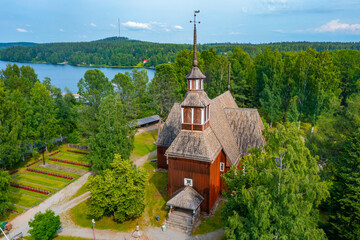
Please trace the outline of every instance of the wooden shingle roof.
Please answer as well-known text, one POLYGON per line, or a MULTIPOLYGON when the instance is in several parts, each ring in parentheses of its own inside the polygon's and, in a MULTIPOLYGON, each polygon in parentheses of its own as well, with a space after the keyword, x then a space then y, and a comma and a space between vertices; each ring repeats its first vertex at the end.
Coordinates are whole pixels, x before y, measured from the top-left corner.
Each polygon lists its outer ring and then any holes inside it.
POLYGON ((170 112, 160 133, 155 143, 158 146, 169 147, 181 130, 181 110, 180 105, 179 103, 175 103, 170 112))
POLYGON ((169 156, 182 158, 191 159, 202 161, 211 162, 216 158, 220 151, 221 151, 222 147, 214 133, 211 128, 208 128, 203 131, 182 131, 180 132, 166 152, 169 156))
POLYGON ((178 207, 183 209, 196 210, 204 199, 196 190, 189 186, 186 186, 176 191, 166 204, 167 206, 171 206, 178 207))
POLYGON ((212 162, 220 151, 223 149, 231 164, 237 166, 240 158, 248 154, 247 149, 265 144, 261 131, 264 127, 260 117, 256 109, 243 109, 238 107, 230 92, 228 91, 210 101, 210 124, 208 128, 202 132, 200 131, 181 131, 181 106, 177 102, 173 107, 156 142, 156 146, 162 146, 169 147, 166 153, 174 157, 192 159, 202 161, 212 162))
POLYGON ((258 147, 265 144, 264 136, 263 138, 262 134, 262 130, 265 129, 257 109, 239 108, 224 108, 225 112, 238 146, 239 148, 240 156, 243 157, 248 154, 248 148, 258 147))
POLYGON ((193 92, 195 91, 189 91, 191 92, 187 92, 183 100, 180 105, 183 107, 183 106, 200 107, 204 107, 210 104, 211 100, 210 99, 204 91, 199 91, 193 92))

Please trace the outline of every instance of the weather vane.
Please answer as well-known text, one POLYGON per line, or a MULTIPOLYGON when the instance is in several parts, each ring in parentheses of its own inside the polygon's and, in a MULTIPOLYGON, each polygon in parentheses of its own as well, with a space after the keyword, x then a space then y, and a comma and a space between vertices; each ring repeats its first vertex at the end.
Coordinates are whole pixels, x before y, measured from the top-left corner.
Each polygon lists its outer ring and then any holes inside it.
POLYGON ((197 22, 196 19, 196 14, 201 12, 199 11, 201 10, 195 10, 194 13, 194 21, 190 20, 190 23, 194 23, 194 42, 193 59, 193 66, 196 67, 197 67, 197 63, 196 48, 197 37, 196 30, 196 24, 199 23, 200 25, 200 21, 197 22))

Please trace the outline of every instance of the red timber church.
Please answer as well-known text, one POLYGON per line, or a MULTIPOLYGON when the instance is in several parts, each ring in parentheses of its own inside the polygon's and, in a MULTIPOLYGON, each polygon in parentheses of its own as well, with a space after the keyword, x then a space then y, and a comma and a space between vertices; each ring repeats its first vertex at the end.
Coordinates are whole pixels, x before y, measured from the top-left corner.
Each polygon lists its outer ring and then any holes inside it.
POLYGON ((209 99, 204 89, 204 81, 206 77, 197 66, 196 45, 196 22, 194 22, 194 46, 193 67, 187 76, 188 82, 188 90, 182 102, 174 104, 160 133, 156 142, 157 148, 158 168, 168 169, 169 199, 167 203, 172 212, 176 211, 191 216, 191 225, 198 216, 200 211, 210 213, 217 199, 224 188, 224 183, 220 176, 228 171, 233 165, 240 169, 241 158, 248 154, 247 149, 265 144, 261 132, 264 127, 257 109, 251 109, 239 108, 229 90, 214 99, 209 99))

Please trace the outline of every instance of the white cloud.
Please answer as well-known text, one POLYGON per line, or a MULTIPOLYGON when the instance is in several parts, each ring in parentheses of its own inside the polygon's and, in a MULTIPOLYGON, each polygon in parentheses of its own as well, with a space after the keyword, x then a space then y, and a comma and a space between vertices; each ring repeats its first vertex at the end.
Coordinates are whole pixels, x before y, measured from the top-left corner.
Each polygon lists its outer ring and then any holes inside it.
POLYGON ((176 25, 172 27, 176 28, 175 29, 181 30, 185 29, 183 27, 179 25, 176 25))
POLYGON ((244 13, 247 13, 248 11, 249 10, 245 7, 242 7, 241 11, 244 13))
POLYGON ((130 21, 126 22, 121 24, 129 28, 136 30, 145 29, 149 30, 151 29, 151 25, 148 23, 142 23, 130 21))
POLYGON ((78 35, 78 37, 83 39, 87 38, 87 35, 78 35))
POLYGON ((61 32, 65 32, 65 30, 61 28, 58 30, 61 32))
POLYGON ((21 28, 16 28, 16 31, 26 33, 24 32, 29 32, 25 29, 21 28))
POLYGON ((171 30, 167 28, 163 29, 167 32, 170 32, 171 30))
POLYGON ((282 29, 275 29, 272 31, 279 33, 284 33, 286 32, 282 29))
POLYGON ((29 24, 25 24, 25 26, 30 27, 32 26, 29 24))
POLYGON ((111 24, 109 25, 113 28, 116 28, 116 25, 115 24, 111 24))
POLYGON ((335 19, 315 29, 315 32, 330 32, 343 31, 357 33, 355 32, 360 33, 360 24, 356 24, 340 23, 340 21, 339 19, 335 19))
POLYGON ((90 26, 94 27, 98 26, 96 24, 92 23, 90 23, 90 26))

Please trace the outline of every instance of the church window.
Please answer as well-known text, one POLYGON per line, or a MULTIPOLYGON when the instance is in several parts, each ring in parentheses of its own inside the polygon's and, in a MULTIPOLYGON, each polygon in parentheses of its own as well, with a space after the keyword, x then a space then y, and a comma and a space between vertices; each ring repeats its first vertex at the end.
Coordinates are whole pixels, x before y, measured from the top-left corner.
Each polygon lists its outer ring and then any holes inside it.
POLYGON ((187 186, 191 186, 192 187, 193 186, 193 182, 192 179, 186 178, 184 178, 184 185, 187 186))
POLYGON ((220 163, 220 171, 223 172, 224 172, 225 167, 225 163, 221 162, 220 163))

